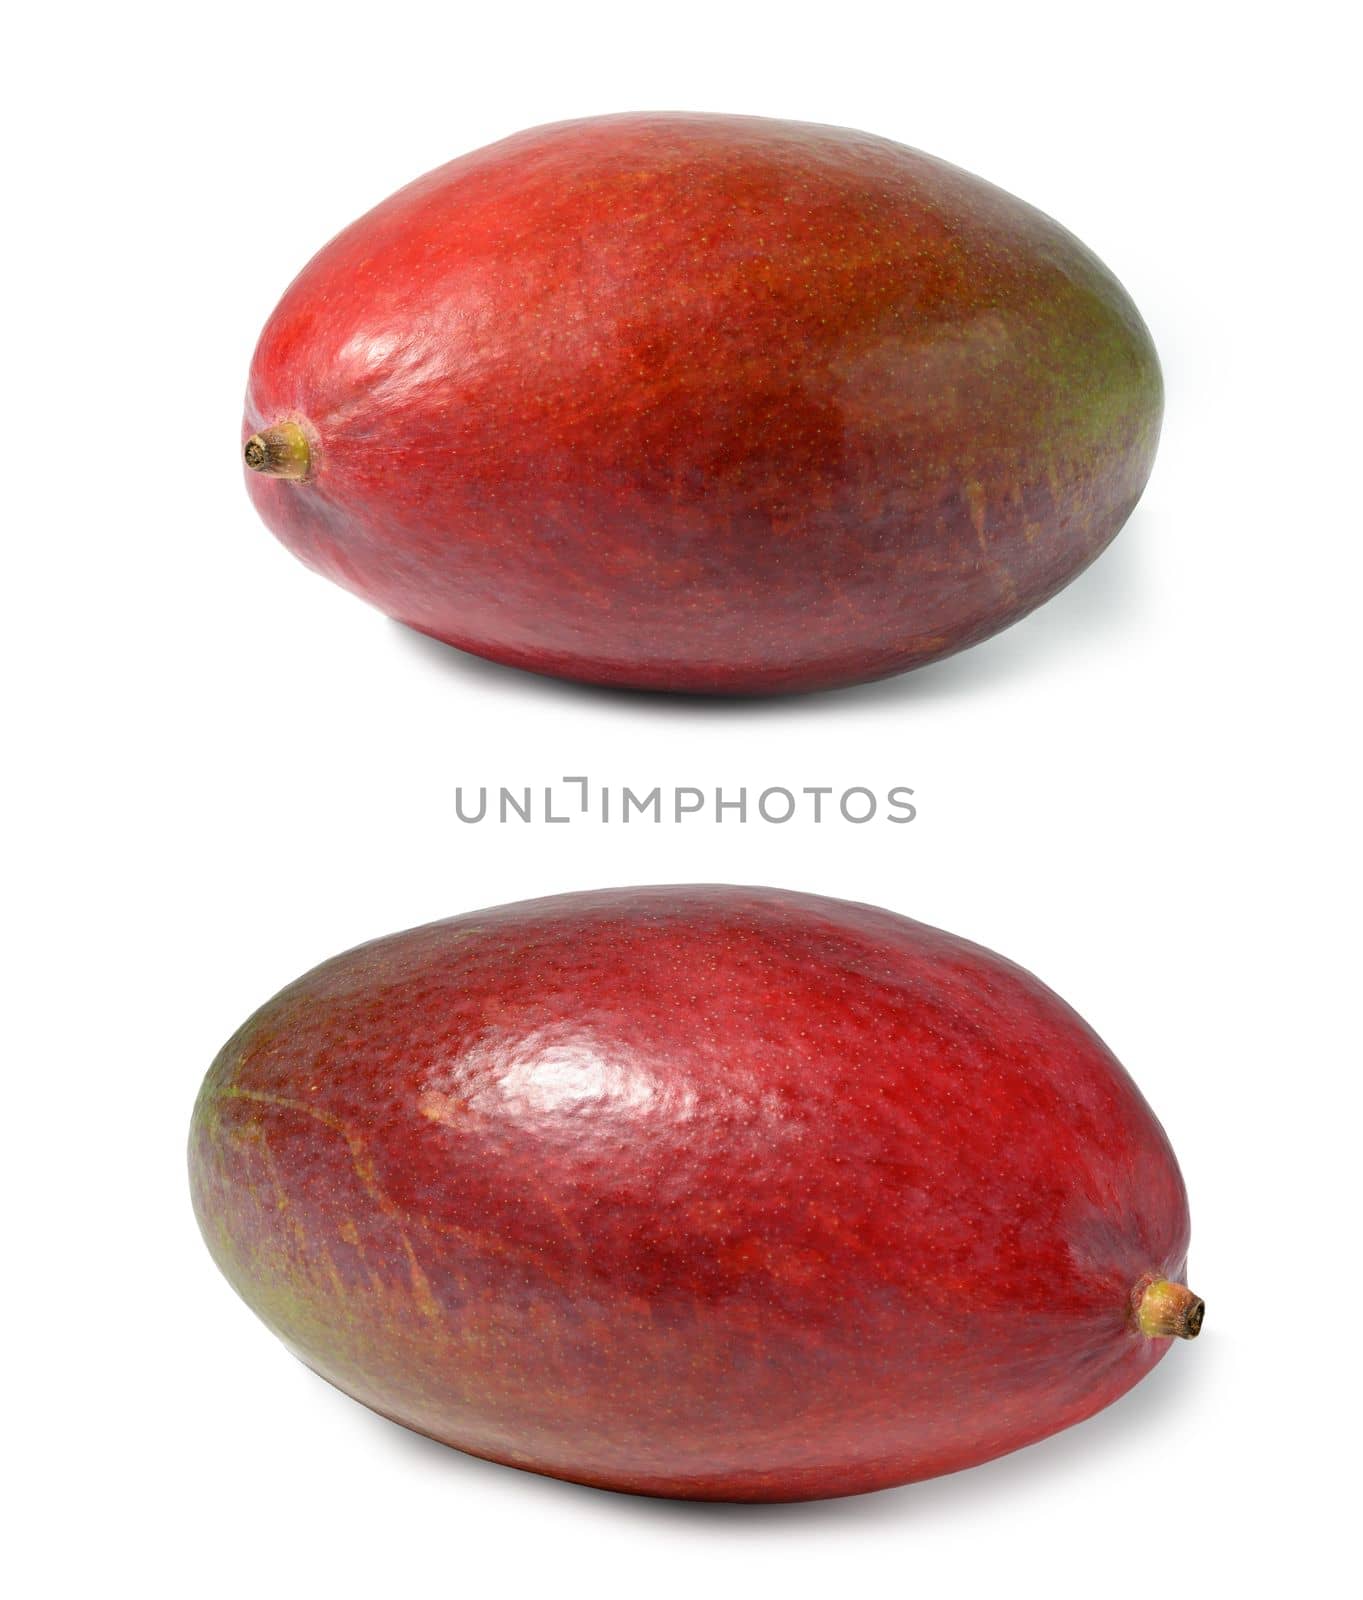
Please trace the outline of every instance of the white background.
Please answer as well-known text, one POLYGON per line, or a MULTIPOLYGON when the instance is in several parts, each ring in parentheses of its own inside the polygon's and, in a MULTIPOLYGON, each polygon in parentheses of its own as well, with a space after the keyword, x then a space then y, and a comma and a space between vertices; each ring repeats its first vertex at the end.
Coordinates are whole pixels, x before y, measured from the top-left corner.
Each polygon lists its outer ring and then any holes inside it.
POLYGON ((1358 1305, 1357 1182, 1355 639, 1360 587, 1357 180, 1343 109, 1355 96, 1344 6, 884 5, 317 5, 70 7, 7 24, 6 685, 12 690, 5 1103, 6 1442, 22 1595, 719 1594, 1340 1593, 1322 1574, 1352 1546, 1358 1305), (489 903, 601 884, 696 879, 773 883, 875 901, 985 942, 1035 970, 1088 1016, 1129 1066, 1169 1130, 1192 1191, 1194 1285, 1209 1303, 1206 1331, 1106 1414, 1036 1448, 948 1479, 849 1501, 783 1508, 686 1507, 583 1490, 467 1459, 382 1422, 306 1373, 234 1298, 197 1240, 182 1153, 197 1082, 221 1041, 250 1010, 305 967, 365 937, 489 903), (237 421, 257 329, 295 270, 338 228, 421 170, 526 125, 593 112, 657 107, 746 111, 861 126, 942 155, 1031 200, 1081 235, 1123 279, 1156 335, 1169 389, 1164 441, 1147 496, 1113 550, 1042 612, 968 654, 888 683, 783 703, 711 705, 585 691, 478 663, 414 637, 297 565, 257 522, 240 484, 237 421), (569 772, 618 785, 910 784, 921 809, 912 825, 460 826, 455 785, 548 783, 569 772))

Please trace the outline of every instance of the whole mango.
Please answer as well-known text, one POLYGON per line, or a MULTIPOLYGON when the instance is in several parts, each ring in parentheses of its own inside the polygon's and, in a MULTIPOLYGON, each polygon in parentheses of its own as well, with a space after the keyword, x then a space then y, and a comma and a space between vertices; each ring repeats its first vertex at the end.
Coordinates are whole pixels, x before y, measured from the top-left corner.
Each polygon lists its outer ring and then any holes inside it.
POLYGON ((868 906, 766 889, 690 886, 581 893, 502 907, 381 939, 322 964, 267 1003, 229 1040, 208 1074, 193 1116, 190 1161, 194 1203, 208 1247, 239 1294, 306 1364, 377 1412, 475 1455, 586 1483, 659 1496, 781 1501, 848 1494, 953 1471, 1018 1448, 1088 1416, 1126 1391, 1201 1323, 1203 1304, 1181 1284, 1190 1229, 1183 1181, 1163 1130, 1118 1062, 1075 1013, 1027 972, 966 941, 868 906))
POLYGON ((334 238, 302 271, 266 324, 252 363, 243 435, 251 495, 265 522, 299 558, 413 628, 495 661, 598 684, 717 694, 804 690, 871 679, 931 661, 992 635, 1054 594, 1105 548, 1135 506, 1152 466, 1162 408, 1161 374, 1147 329, 1115 277, 1071 235, 1037 210, 959 169, 887 140, 841 129, 736 116, 637 113, 536 128, 455 161, 406 187, 334 238))

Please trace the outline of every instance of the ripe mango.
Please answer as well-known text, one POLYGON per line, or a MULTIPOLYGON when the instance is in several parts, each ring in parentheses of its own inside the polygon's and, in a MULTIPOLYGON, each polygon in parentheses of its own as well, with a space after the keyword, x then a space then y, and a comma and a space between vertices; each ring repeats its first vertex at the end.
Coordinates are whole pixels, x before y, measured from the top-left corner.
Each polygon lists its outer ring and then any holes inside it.
POLYGON ((643 113, 538 127, 455 161, 404 188, 337 236, 302 270, 268 321, 253 357, 243 432, 250 493, 265 522, 300 559, 413 628, 495 661, 592 683, 708 694, 762 694, 850 683, 899 672, 983 640, 1045 601, 1096 557, 1127 519, 1151 471, 1162 408, 1161 374, 1147 329, 1117 280, 1079 241, 1037 210, 953 166, 885 139, 836 128, 734 116, 643 113))
POLYGON ((637 1493, 728 1500, 784 1500, 850 1494, 952 1471, 1018 1448, 1088 1416, 1129 1389, 1202 1320, 1202 1304, 1182 1283, 1190 1229, 1184 1184, 1166 1136, 1130 1078, 1083 1020, 1026 971, 964 940, 871 907, 776 890, 688 886, 581 893, 496 908, 377 940, 320 965, 267 1003, 229 1041, 208 1073, 193 1118, 189 1160, 195 1209, 214 1259, 245 1300, 306 1364, 375 1411, 468 1452, 554 1476, 637 1493))

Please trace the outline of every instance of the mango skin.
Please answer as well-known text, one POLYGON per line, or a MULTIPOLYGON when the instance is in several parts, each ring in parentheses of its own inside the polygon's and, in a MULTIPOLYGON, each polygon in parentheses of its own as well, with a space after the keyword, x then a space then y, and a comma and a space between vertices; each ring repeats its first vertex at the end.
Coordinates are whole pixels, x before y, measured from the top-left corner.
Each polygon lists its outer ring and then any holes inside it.
POLYGON ((409 625, 481 657, 596 684, 708 694, 764 694, 858 682, 916 667, 986 638, 1044 602, 1094 559, 1128 518, 1150 474, 1162 409, 1161 375, 1148 331, 1120 284, 1080 242, 1043 214, 964 171, 887 140, 849 130, 747 117, 635 113, 535 128, 457 160, 406 187, 337 236, 303 270, 268 321, 252 364, 242 439, 281 421, 298 421, 312 441, 313 471, 303 484, 248 473, 248 489, 264 521, 300 559, 409 625))
POLYGON ((851 1494, 952 1471, 1018 1448, 1088 1416, 1130 1388, 1162 1357, 1170 1341, 1141 1335, 1132 1308, 1151 1277, 1181 1278, 1190 1234, 1185 1190, 1169 1143, 1137 1089, 1095 1034, 1036 978, 978 946, 872 907, 768 889, 686 886, 589 892, 506 906, 380 939, 319 966, 260 1009, 226 1045, 208 1074, 192 1119, 190 1166, 194 1203, 209 1250, 240 1295, 307 1365, 377 1412, 467 1452, 550 1475, 641 1494, 728 1500, 785 1500, 851 1494))

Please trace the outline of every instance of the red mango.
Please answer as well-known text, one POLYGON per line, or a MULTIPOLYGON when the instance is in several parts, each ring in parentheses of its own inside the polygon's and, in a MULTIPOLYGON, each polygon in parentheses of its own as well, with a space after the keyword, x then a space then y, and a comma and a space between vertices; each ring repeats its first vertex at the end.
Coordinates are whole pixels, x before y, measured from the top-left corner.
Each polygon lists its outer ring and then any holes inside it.
POLYGON ((302 270, 265 326, 252 363, 243 435, 250 493, 265 522, 300 559, 413 628, 495 661, 597 684, 714 694, 805 690, 881 677, 941 657, 993 634, 1052 596, 1106 547, 1134 507, 1151 469, 1163 403, 1159 368, 1147 329, 1117 280, 1079 241, 1039 211, 955 167, 885 139, 837 128, 733 116, 637 113, 536 128, 454 161, 406 187, 338 235, 302 270))
POLYGON ((967 941, 868 906, 766 889, 690 886, 579 893, 496 908, 377 940, 316 967, 261 1008, 227 1044, 210 1070, 194 1113, 190 1152, 193 1200, 210 1251, 239 1294, 306 1364, 375 1411, 470 1453, 566 1479, 645 1494, 729 1500, 783 1500, 851 1494, 953 1471, 1021 1447, 1087 1417, 1125 1392, 1201 1322, 1203 1304, 1181 1284, 1190 1231, 1184 1184, 1164 1132, 1131 1080, 1088 1025, 1028 972, 967 941))

